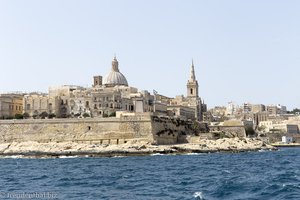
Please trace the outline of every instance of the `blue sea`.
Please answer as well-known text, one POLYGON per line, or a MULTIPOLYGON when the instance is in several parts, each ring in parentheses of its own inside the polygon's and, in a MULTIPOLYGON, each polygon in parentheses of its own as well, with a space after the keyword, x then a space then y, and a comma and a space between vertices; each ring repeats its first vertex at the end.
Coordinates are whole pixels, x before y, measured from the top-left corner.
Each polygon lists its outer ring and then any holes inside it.
POLYGON ((238 199, 300 199, 300 148, 284 148, 277 151, 234 153, 196 154, 188 155, 160 155, 133 157, 95 158, 74 157, 70 158, 42 158, 38 159, 22 158, 0 158, 0 199, 89 199, 93 200, 100 199, 160 199, 164 200, 173 199, 183 200, 204 199, 210 200, 221 199, 227 199, 231 200, 238 199))

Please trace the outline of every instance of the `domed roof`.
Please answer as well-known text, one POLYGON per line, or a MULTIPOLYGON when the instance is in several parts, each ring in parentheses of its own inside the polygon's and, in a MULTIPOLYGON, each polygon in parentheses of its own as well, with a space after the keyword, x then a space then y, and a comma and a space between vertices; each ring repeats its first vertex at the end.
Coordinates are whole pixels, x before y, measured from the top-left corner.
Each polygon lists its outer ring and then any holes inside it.
POLYGON ((128 86, 128 83, 126 78, 119 70, 118 66, 118 62, 115 56, 112 62, 112 67, 111 72, 107 75, 105 77, 103 83, 105 86, 112 87, 118 85, 123 85, 128 86))

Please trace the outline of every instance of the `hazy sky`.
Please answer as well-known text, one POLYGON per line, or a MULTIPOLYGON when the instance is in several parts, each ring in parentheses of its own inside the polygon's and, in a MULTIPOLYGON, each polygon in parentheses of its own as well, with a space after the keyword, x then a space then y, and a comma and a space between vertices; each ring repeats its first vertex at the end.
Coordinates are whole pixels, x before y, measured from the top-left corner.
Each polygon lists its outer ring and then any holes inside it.
POLYGON ((49 86, 68 84, 90 86, 94 75, 105 75, 110 71, 112 58, 116 52, 121 72, 127 77, 129 84, 142 90, 156 90, 160 93, 172 97, 186 93, 186 82, 189 77, 191 61, 194 60, 201 96, 210 107, 217 105, 226 105, 230 100, 240 104, 244 102, 287 105, 289 109, 300 106, 300 1, 284 0, 242 0, 184 0, 109 0, 103 1, 77 0, 35 0, 0 0, 0 92, 17 91, 47 91, 49 86))

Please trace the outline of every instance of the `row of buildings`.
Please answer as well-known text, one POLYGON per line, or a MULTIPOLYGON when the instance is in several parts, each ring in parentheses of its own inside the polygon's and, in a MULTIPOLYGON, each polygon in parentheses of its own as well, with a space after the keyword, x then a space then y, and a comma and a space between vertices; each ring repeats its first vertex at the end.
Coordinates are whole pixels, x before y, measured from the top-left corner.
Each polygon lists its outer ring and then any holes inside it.
POLYGON ((67 85, 56 87, 49 87, 48 93, 44 93, 12 94, 4 94, 0 95, 0 118, 4 119, 26 114, 27 116, 36 118, 42 115, 51 115, 59 118, 88 116, 93 117, 107 117, 114 116, 118 113, 138 113, 151 112, 158 115, 165 115, 178 117, 195 120, 202 120, 202 115, 206 110, 206 106, 202 101, 199 95, 199 86, 195 74, 195 68, 193 62, 191 68, 190 77, 187 83, 187 96, 182 95, 172 98, 161 95, 154 91, 154 95, 147 91, 138 89, 129 85, 125 76, 120 72, 118 60, 114 57, 112 61, 112 66, 110 71, 104 78, 98 75, 93 77, 93 83, 92 87, 86 87, 67 85))
POLYGON ((240 106, 237 104, 233 102, 229 102, 226 108, 225 114, 228 115, 233 115, 243 113, 253 113, 266 112, 270 115, 274 115, 287 114, 287 107, 279 104, 275 105, 271 105, 257 104, 245 103, 240 106))
POLYGON ((294 114, 288 114, 286 106, 284 106, 279 104, 275 105, 253 104, 249 103, 245 103, 239 106, 239 105, 233 102, 229 102, 227 106, 220 106, 209 110, 206 115, 213 122, 220 122, 228 120, 238 120, 244 122, 244 124, 250 124, 258 132, 266 133, 269 132, 276 132, 293 134, 294 133, 299 133, 300 125, 300 117, 294 114))

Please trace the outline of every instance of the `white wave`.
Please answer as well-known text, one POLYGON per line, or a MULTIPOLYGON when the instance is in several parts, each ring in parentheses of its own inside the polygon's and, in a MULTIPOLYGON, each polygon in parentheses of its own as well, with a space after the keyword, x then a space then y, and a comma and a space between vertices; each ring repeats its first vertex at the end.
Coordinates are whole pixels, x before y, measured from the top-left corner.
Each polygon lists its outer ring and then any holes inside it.
POLYGON ((259 152, 268 152, 268 150, 261 149, 259 150, 257 151, 259 152))
POLYGON ((64 159, 68 158, 66 159, 73 158, 78 158, 80 156, 59 156, 58 158, 64 159))
POLYGON ((205 155, 205 153, 188 153, 185 155, 205 155))
POLYGON ((24 158, 24 156, 22 155, 14 155, 10 156, 5 156, 2 158, 10 158, 15 159, 24 158))
POLYGON ((151 154, 151 156, 165 156, 167 154, 154 153, 156 154, 151 154))
POLYGON ((195 192, 193 196, 196 198, 194 199, 200 200, 204 200, 202 192, 195 192))

